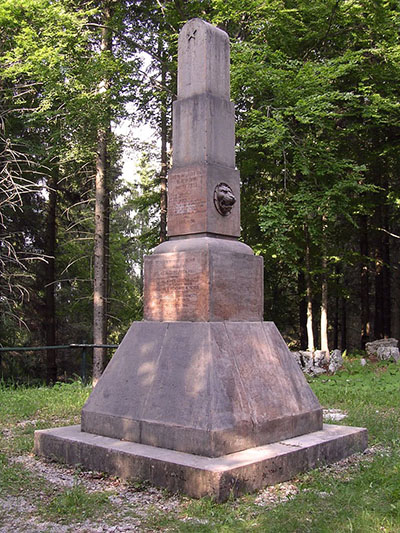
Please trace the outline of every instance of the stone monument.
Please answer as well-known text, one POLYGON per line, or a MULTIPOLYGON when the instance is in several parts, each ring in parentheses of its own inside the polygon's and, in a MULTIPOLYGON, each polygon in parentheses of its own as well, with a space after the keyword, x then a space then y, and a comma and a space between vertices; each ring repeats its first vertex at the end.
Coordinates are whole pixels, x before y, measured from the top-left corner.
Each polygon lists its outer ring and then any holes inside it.
POLYGON ((132 325, 82 410, 81 426, 36 431, 35 452, 67 462, 133 479, 147 479, 153 483, 197 497, 209 494, 219 500, 281 481, 319 464, 336 461, 367 446, 366 429, 322 424, 322 408, 274 324, 263 320, 263 262, 248 246, 238 241, 240 230, 240 204, 239 173, 235 167, 234 107, 230 99, 229 39, 226 33, 199 19, 192 19, 181 29, 178 46, 178 97, 173 110, 173 164, 168 181, 168 241, 159 245, 144 263, 144 321, 132 325))

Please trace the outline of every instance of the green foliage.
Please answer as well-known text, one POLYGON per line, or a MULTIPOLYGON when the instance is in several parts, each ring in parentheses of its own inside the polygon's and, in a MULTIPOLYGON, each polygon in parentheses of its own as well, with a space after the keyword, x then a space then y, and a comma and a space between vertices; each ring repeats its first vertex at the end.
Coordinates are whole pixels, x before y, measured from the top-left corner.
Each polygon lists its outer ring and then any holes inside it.
POLYGON ((237 157, 242 179, 242 219, 244 239, 265 257, 266 314, 288 331, 287 319, 279 310, 285 310, 294 289, 285 290, 291 279, 304 269, 305 228, 310 239, 311 253, 311 274, 315 279, 314 292, 318 297, 322 252, 327 255, 331 290, 337 295, 338 286, 335 269, 353 269, 356 261, 353 251, 358 252, 357 232, 360 214, 367 214, 373 226, 375 214, 384 208, 389 214, 388 220, 394 220, 396 206, 391 189, 399 191, 395 170, 400 162, 392 140, 399 135, 399 59, 400 46, 397 29, 399 13, 395 2, 309 2, 298 0, 289 6, 280 0, 243 2, 233 0, 214 2, 213 20, 229 32, 232 42, 232 94, 236 104, 238 148, 237 157))

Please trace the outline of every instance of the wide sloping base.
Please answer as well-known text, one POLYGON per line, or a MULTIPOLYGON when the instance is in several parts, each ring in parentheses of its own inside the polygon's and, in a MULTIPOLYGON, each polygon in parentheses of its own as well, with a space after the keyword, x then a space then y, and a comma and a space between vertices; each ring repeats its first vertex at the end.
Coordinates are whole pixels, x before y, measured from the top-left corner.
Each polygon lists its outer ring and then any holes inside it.
POLYGON ((79 425, 46 430, 35 431, 35 450, 36 454, 74 465, 81 465, 85 468, 105 472, 126 479, 141 481, 147 480, 157 486, 164 487, 172 491, 181 491, 192 497, 210 496, 219 501, 224 501, 231 495, 237 496, 249 492, 292 478, 297 473, 338 461, 354 453, 363 451, 367 446, 367 429, 332 425, 324 425, 322 430, 275 443, 257 447, 215 458, 200 456, 81 432, 79 425))
POLYGON ((86 432, 163 448, 210 457, 216 457, 322 429, 322 408, 273 322, 144 322, 133 324, 90 396, 82 411, 82 430, 86 432))

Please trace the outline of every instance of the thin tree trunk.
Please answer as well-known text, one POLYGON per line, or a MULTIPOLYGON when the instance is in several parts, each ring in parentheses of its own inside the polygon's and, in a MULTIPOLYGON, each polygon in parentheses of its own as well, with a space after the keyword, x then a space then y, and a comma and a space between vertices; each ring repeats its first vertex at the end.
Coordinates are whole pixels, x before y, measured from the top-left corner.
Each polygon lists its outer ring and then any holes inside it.
POLYGON ((304 273, 301 269, 298 274, 298 287, 299 309, 300 337, 300 346, 302 350, 307 350, 307 302, 305 296, 305 278, 304 273))
MULTIPOLYGON (((163 89, 161 100, 161 160, 160 183, 160 241, 163 242, 167 240, 167 178, 168 164, 167 141, 168 134, 167 121, 167 95, 165 90, 163 89)), ((167 67, 165 59, 165 54, 163 50, 163 45, 160 38, 159 45, 159 53, 161 65, 161 84, 163 88, 166 86, 167 67)))
MULTIPOLYGON (((105 276, 106 254, 106 187, 105 183, 106 163, 106 134, 105 130, 100 130, 98 136, 98 141, 96 165, 96 183, 95 206, 95 226, 94 249, 94 285, 93 306, 93 344, 105 344, 104 332, 106 331, 106 281, 105 276)), ((104 370, 105 358, 105 348, 93 348, 93 380, 95 385, 104 370)))
POLYGON ((321 264, 322 268, 321 297, 321 311, 320 324, 321 332, 320 330, 321 338, 321 351, 326 352, 326 356, 329 357, 328 336, 328 290, 327 267, 327 259, 324 251, 323 253, 321 264))
POLYGON ((307 337, 308 341, 307 350, 314 353, 315 348, 313 330, 313 323, 312 300, 311 273, 310 246, 308 229, 306 226, 305 231, 306 240, 305 251, 305 273, 306 291, 307 313, 307 323, 306 327, 307 331, 307 337))
POLYGON ((335 349, 339 348, 339 283, 340 267, 337 265, 335 265, 335 304, 334 309, 333 332, 333 343, 335 349))
MULTIPOLYGON (((375 295, 374 326, 374 335, 375 339, 380 339, 384 337, 384 292, 383 245, 382 241, 383 235, 381 231, 377 231, 375 235, 375 247, 374 251, 375 269, 375 295)), ((382 226, 382 206, 378 205, 376 209, 375 218, 376 227, 381 228, 382 226)))
MULTIPOLYGON (((93 344, 106 344, 107 338, 107 283, 108 273, 107 250, 107 212, 109 204, 107 185, 107 147, 110 124, 109 119, 106 119, 103 124, 99 126, 98 133, 96 161, 95 196, 95 224, 94 247, 94 284, 93 307, 93 344)), ((112 35, 108 25, 111 18, 110 8, 106 5, 103 9, 103 26, 101 32, 101 52, 112 50, 112 35)), ((93 348, 93 384, 96 384, 104 369, 106 358, 106 348, 93 348)), ((109 87, 109 80, 103 80, 99 87, 99 93, 103 92, 109 87)))
POLYGON ((368 231, 367 216, 363 214, 360 219, 360 253, 361 257, 360 268, 360 298, 361 310, 360 308, 361 316, 361 349, 365 349, 365 345, 370 339, 370 313, 369 290, 369 277, 368 258, 369 252, 368 231))
POLYGON ((347 309, 346 298, 342 297, 342 310, 341 331, 341 350, 343 351, 347 349, 347 309))
POLYGON ((335 349, 337 349, 339 344, 339 298, 336 294, 335 299, 334 317, 333 324, 333 344, 335 349))
POLYGON ((320 321, 320 328, 321 350, 326 353, 326 358, 329 358, 328 333, 328 279, 327 270, 328 266, 327 257, 326 228, 326 216, 322 215, 322 254, 321 265, 322 269, 321 282, 321 298, 320 321))
MULTIPOLYGON (((376 233, 375 256, 375 306, 374 335, 376 339, 390 337, 391 333, 391 291, 390 268, 390 253, 389 238, 388 234, 380 229, 389 230, 389 223, 388 219, 387 206, 382 204, 377 206, 376 213, 376 225, 379 229, 376 233)), ((387 183, 382 183, 383 188, 387 189, 387 183)))
MULTIPOLYGON (((383 273, 383 335, 386 339, 391 336, 391 309, 392 305, 391 298, 391 271, 390 244, 388 233, 383 233, 382 243, 383 273)), ((385 212, 384 217, 384 229, 390 231, 387 210, 388 208, 385 204, 384 208, 385 212)))
MULTIPOLYGON (((56 325, 55 314, 56 310, 55 295, 55 264, 56 242, 56 216, 57 194, 57 175, 52 175, 49 180, 48 189, 49 194, 46 227, 46 240, 45 247, 47 259, 47 264, 45 270, 45 310, 44 315, 45 341, 47 346, 52 346, 56 345, 56 325)), ((47 383, 55 383, 57 380, 56 349, 46 349, 46 377, 47 383)))

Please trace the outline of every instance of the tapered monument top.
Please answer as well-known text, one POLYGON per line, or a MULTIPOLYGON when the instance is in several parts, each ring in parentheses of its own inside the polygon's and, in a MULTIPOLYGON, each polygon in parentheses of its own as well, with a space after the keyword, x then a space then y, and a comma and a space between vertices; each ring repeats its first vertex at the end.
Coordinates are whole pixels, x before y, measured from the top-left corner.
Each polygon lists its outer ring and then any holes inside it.
POLYGON ((186 23, 180 32, 178 46, 178 98, 173 104, 173 165, 168 174, 168 237, 172 238, 196 234, 208 234, 236 238, 240 235, 240 197, 239 174, 235 167, 235 149, 234 106, 229 97, 230 66, 229 59, 229 38, 225 32, 199 19, 193 19, 186 23))
POLYGON ((230 95, 230 65, 229 38, 225 32, 200 19, 196 18, 187 22, 183 27, 180 33, 178 43, 178 99, 190 97, 194 95, 207 93, 229 99, 230 95))

